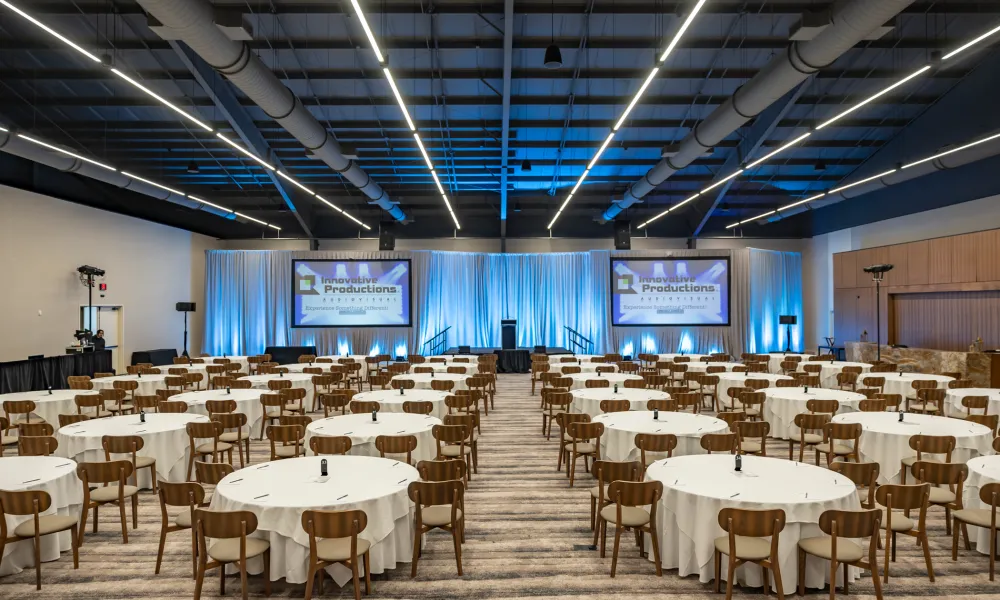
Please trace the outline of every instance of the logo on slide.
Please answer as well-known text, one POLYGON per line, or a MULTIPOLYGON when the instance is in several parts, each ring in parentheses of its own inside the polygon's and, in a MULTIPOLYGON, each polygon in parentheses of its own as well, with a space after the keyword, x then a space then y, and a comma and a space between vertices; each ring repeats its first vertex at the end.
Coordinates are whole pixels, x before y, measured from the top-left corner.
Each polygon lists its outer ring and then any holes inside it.
POLYGON ((298 291, 299 295, 315 295, 319 293, 314 288, 316 280, 315 275, 298 275, 298 291))
POLYGON ((617 289, 621 291, 631 291, 631 287, 633 283, 633 278, 631 274, 626 274, 622 275, 619 275, 617 279, 617 289))

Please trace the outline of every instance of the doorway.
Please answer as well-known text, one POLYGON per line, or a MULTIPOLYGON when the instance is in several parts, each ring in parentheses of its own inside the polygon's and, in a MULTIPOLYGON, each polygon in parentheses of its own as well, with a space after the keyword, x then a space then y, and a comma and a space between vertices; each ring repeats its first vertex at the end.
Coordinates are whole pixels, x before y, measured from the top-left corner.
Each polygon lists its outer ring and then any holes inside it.
POLYGON ((83 305, 80 310, 81 314, 80 323, 80 329, 88 329, 95 333, 100 329, 104 329, 106 344, 105 348, 112 351, 112 365, 116 373, 122 373, 126 372, 124 329, 124 311, 122 305, 94 305, 90 307, 83 305))

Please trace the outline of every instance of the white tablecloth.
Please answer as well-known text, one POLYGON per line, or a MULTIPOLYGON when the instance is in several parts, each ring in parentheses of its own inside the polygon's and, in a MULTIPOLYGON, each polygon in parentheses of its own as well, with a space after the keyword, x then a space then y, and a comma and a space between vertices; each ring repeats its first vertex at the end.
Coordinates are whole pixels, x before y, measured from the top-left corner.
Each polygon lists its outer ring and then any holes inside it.
MULTIPOLYGON (((785 595, 794 594, 797 578, 797 543, 801 539, 823 535, 817 524, 820 516, 825 510, 861 510, 855 485, 846 478, 826 469, 776 458, 744 456, 742 473, 734 472, 734 456, 725 454, 676 457, 656 462, 646 471, 646 480, 660 480, 664 485, 664 493, 657 511, 657 524, 662 566, 666 569, 677 569, 681 578, 696 573, 703 584, 713 580, 714 540, 726 534, 718 525, 718 514, 723 508, 764 509, 783 509, 786 514, 786 525, 779 538, 779 563, 785 595)), ((806 586, 820 589, 828 580, 829 562, 814 559, 807 561, 806 586)), ((761 569, 754 564, 737 568, 737 581, 757 588, 762 585, 761 569)), ((852 578, 859 577, 858 569, 851 568, 852 578)), ((838 585, 841 581, 843 570, 837 569, 838 585)), ((724 579, 727 571, 723 562, 722 574, 724 579)))
POLYGON ((479 373, 478 363, 474 362, 468 363, 457 363, 453 362, 441 363, 434 363, 427 362, 411 366, 410 372, 413 373, 415 368, 432 368, 436 374, 447 373, 448 368, 453 367, 462 367, 466 369, 465 376, 471 376, 479 373))
MULTIPOLYGON (((957 419, 910 413, 905 414, 903 423, 898 422, 898 413, 857 413, 836 415, 832 421, 846 423, 861 423, 863 427, 859 451, 862 462, 878 462, 880 466, 879 483, 900 483, 901 460, 917 454, 909 445, 909 440, 912 435, 956 436, 956 447, 951 460, 955 463, 964 463, 975 457, 992 455, 992 433, 987 427, 957 419)), ((907 481, 912 482, 913 478, 908 476, 907 481)))
POLYGON ((392 380, 412 380, 415 384, 415 389, 432 389, 432 381, 438 380, 439 381, 449 380, 454 382, 453 391, 464 390, 468 389, 466 381, 472 375, 452 374, 445 373, 437 374, 411 374, 393 376, 392 380))
POLYGON ((810 357, 815 355, 810 354, 788 353, 771 353, 769 355, 768 368, 771 373, 781 373, 780 363, 795 356, 800 358, 800 365, 799 370, 801 370, 801 365, 805 363, 810 357))
POLYGON ((247 415, 247 422, 251 432, 259 430, 263 412, 259 399, 261 394, 266 393, 259 389, 231 389, 228 394, 224 388, 217 390, 207 390, 178 394, 170 398, 171 401, 182 401, 188 404, 188 413, 209 416, 206 406, 207 400, 235 400, 237 407, 235 412, 247 415))
POLYGON ((375 440, 379 435, 394 436, 414 435, 417 440, 417 447, 412 453, 412 460, 414 465, 423 460, 433 460, 437 454, 436 441, 432 434, 432 427, 443 422, 436 417, 415 414, 379 412, 377 421, 373 422, 370 414, 353 414, 334 416, 314 421, 306 427, 305 446, 308 453, 309 441, 313 436, 325 436, 329 437, 346 436, 352 440, 351 455, 376 457, 380 454, 375 445, 375 440))
MULTIPOLYGON (((580 363, 587 363, 596 362, 603 363, 605 355, 590 355, 579 354, 571 356, 574 358, 580 363)), ((554 355, 549 357, 549 361, 554 364, 559 362, 565 355, 554 355)))
POLYGON ((450 394, 442 391, 416 389, 404 390, 402 396, 398 390, 388 389, 355 394, 353 399, 359 401, 378 401, 382 412, 389 413, 404 413, 403 406, 404 402, 428 401, 433 404, 434 409, 431 415, 441 419, 449 412, 444 400, 450 394))
POLYGON ((605 373, 601 374, 593 373, 578 373, 565 376, 573 379, 571 390, 586 389, 586 381, 601 379, 609 381, 609 389, 613 389, 614 385, 617 383, 620 389, 624 388, 624 382, 627 380, 642 380, 641 376, 629 374, 617 373, 605 373))
POLYGON ((155 395, 157 389, 166 389, 164 379, 168 376, 166 373, 166 365, 160 369, 164 372, 160 374, 148 374, 140 376, 136 375, 121 375, 117 376, 92 379, 93 390, 110 389, 114 389, 114 381, 135 381, 139 384, 134 393, 141 395, 155 395))
POLYGON ((885 379, 884 393, 889 394, 900 394, 904 399, 904 406, 906 397, 916 398, 916 392, 912 387, 912 382, 916 380, 932 380, 938 383, 937 388, 947 388, 948 382, 953 381, 953 378, 939 375, 911 373, 905 373, 901 375, 898 373, 876 373, 875 376, 884 377, 885 379))
MULTIPOLYGON (((964 418, 967 414, 967 410, 962 404, 962 399, 968 396, 987 396, 989 400, 988 414, 1000 414, 1000 389, 990 388, 961 388, 957 389, 949 389, 946 393, 945 411, 948 416, 952 416, 964 418)), ((982 410, 978 410, 971 411, 975 414, 982 414, 982 410)))
MULTIPOLYGON (((979 494, 982 487, 988 484, 1000 482, 1000 456, 993 455, 974 458, 967 462, 968 474, 963 491, 963 504, 966 509, 990 509, 989 504, 981 502, 979 494)), ((971 526, 968 526, 970 539, 975 545, 976 550, 985 555, 989 556, 989 529, 971 526)))
POLYGON ((248 373, 248 356, 215 356, 213 357, 200 357, 206 364, 213 364, 214 359, 220 359, 227 358, 232 362, 239 364, 241 372, 248 373))
POLYGON ((558 373, 564 373, 564 369, 569 368, 579 368, 581 373, 596 373, 597 368, 602 367, 606 369, 611 368, 613 373, 618 371, 617 365, 587 362, 588 363, 557 363, 552 366, 551 370, 558 373))
POLYGON ((616 461, 639 460, 640 452, 633 441, 637 433, 675 434, 678 440, 678 444, 674 451, 674 456, 681 456, 705 453, 700 444, 700 436, 711 433, 723 433, 729 430, 728 423, 714 417, 676 412, 660 412, 658 420, 653 420, 653 411, 630 411, 598 415, 592 421, 604 423, 605 432, 601 439, 601 453, 603 458, 616 461))
POLYGON ((682 357, 689 358, 691 363, 700 362, 702 358, 706 358, 710 355, 702 354, 693 354, 687 353, 683 354, 675 353, 669 353, 665 354, 658 354, 658 361, 663 362, 673 362, 676 357, 682 357))
POLYGON ((793 423, 796 415, 808 412, 807 405, 808 401, 813 399, 830 400, 837 400, 840 405, 838 413, 845 413, 858 411, 860 402, 865 396, 851 392, 838 390, 810 388, 809 392, 805 392, 802 387, 794 388, 769 388, 764 390, 767 397, 764 407, 764 418, 771 426, 770 436, 775 438, 782 439, 799 439, 800 433, 799 428, 793 423))
POLYGON ((306 393, 303 403, 307 410, 310 410, 314 404, 314 388, 312 382, 313 375, 301 373, 288 373, 283 375, 275 374, 258 375, 243 377, 240 379, 250 381, 253 389, 269 391, 268 382, 273 379, 288 380, 292 382, 291 387, 305 389, 306 393))
POLYGON ((705 373, 708 367, 724 367, 726 372, 731 372, 736 367, 745 366, 741 363, 731 362, 692 362, 687 364, 687 372, 692 372, 705 373))
MULTIPOLYGON (((473 355, 454 354, 456 355, 435 355, 424 357, 429 361, 432 359, 444 359, 449 363, 453 362, 457 359, 466 359, 470 362, 467 364, 477 364, 479 356, 473 355)), ((456 363, 460 365, 464 363, 456 363)))
MULTIPOLYGON (((82 484, 76 474, 76 463, 65 458, 51 457, 0 457, 0 489, 11 491, 36 490, 48 492, 52 502, 49 510, 40 514, 79 517, 83 496, 82 484)), ((9 543, 5 546, 0 567, 0 576, 18 573, 24 569, 34 567, 33 543, 29 540, 15 543, 9 543)), ((58 561, 61 551, 70 551, 72 547, 71 533, 67 531, 58 534, 42 536, 40 554, 42 562, 58 561)), ((16 516, 6 515, 6 523, 10 534, 19 523, 31 520, 32 516, 16 516)))
MULTIPOLYGON (((105 461, 101 438, 106 435, 118 436, 137 435, 144 439, 144 447, 136 454, 155 458, 158 479, 174 482, 182 482, 186 480, 189 451, 189 439, 185 428, 188 422, 209 421, 206 416, 186 413, 172 414, 146 414, 146 423, 140 423, 140 415, 128 415, 92 420, 64 427, 55 433, 59 443, 57 455, 81 462, 105 461)), ((138 483, 140 488, 152 488, 152 482, 149 476, 149 468, 138 471, 138 483)), ((113 459, 126 459, 125 455, 112 455, 113 459)))
MULTIPOLYGON (((342 364, 338 362, 345 358, 349 358, 362 365, 362 373, 367 375, 368 371, 368 364, 366 361, 367 355, 348 355, 344 356, 338 355, 325 355, 317 358, 331 359, 334 363, 316 363, 314 362, 312 366, 318 366, 324 368, 324 371, 328 371, 330 366, 342 364)), ((385 366, 386 362, 382 362, 382 366, 385 366)), ((309 366, 308 364, 303 366, 309 366)))
POLYGON ((612 388, 592 388, 578 389, 571 392, 574 398, 570 411, 576 413, 585 413, 593 417, 603 414, 599 404, 604 400, 617 400, 624 399, 630 401, 630 410, 641 411, 646 410, 647 402, 654 399, 669 399, 669 393, 657 390, 636 389, 620 387, 616 394, 612 388))
MULTIPOLYGON (((302 584, 308 578, 309 536, 301 526, 301 515, 306 510, 363 510, 368 518, 368 527, 359 535, 373 544, 370 551, 371 572, 377 574, 396 567, 397 562, 410 562, 413 543, 413 508, 407 494, 408 483, 419 478, 415 468, 394 460, 359 456, 312 456, 283 460, 239 470, 223 479, 212 496, 211 509, 225 511, 250 510, 258 516, 258 529, 252 536, 270 541, 270 579, 274 582, 283 578, 289 583, 302 584), (321 459, 327 459, 329 478, 325 481, 319 481, 321 459)), ((340 564, 326 569, 341 586, 351 580, 350 571, 340 564)), ((262 557, 249 561, 248 571, 257 575, 263 571, 262 557)))
POLYGON ((74 400, 77 395, 97 395, 97 391, 81 390, 61 390, 52 390, 51 394, 47 391, 34 391, 4 394, 0 395, 0 408, 5 401, 31 400, 37 405, 34 413, 50 424, 55 428, 59 427, 58 415, 63 414, 77 414, 77 408, 74 400))
POLYGON ((736 373, 728 372, 718 374, 720 381, 718 387, 718 396, 720 404, 724 403, 728 406, 729 402, 728 389, 732 387, 745 387, 745 380, 749 378, 752 379, 762 379, 770 381, 770 385, 772 388, 777 380, 787 380, 792 378, 783 375, 764 373, 736 373))
MULTIPOLYGON (((867 363, 836 361, 822 361, 820 376, 821 386, 825 388, 838 389, 837 375, 842 372, 844 367, 860 367, 863 373, 858 377, 857 386, 859 388, 866 387, 861 383, 866 374, 869 373, 872 366, 867 363)), ((799 371, 802 371, 802 365, 807 363, 800 363, 799 371)))

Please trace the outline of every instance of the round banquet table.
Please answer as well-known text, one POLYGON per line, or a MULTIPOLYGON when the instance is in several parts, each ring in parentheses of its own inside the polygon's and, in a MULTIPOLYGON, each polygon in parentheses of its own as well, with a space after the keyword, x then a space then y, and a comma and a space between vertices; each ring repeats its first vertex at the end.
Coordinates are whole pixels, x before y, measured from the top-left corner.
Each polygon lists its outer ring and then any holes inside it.
POLYGON ((450 394, 442 391, 415 389, 407 390, 401 395, 398 390, 377 390, 355 394, 353 399, 359 401, 376 401, 380 403, 380 413, 404 413, 403 404, 408 401, 430 401, 434 407, 431 416, 441 419, 449 412, 444 399, 450 394))
MULTIPOLYGON (((967 414, 967 410, 962 404, 962 399, 968 396, 988 396, 988 414, 996 414, 1000 413, 1000 389, 992 388, 961 388, 959 389, 950 389, 946 391, 945 410, 947 415, 951 416, 964 418, 967 414)), ((981 414, 979 410, 975 410, 974 413, 981 414)))
MULTIPOLYGON (((187 463, 189 456, 189 439, 185 428, 188 422, 208 421, 207 416, 194 414, 153 413, 146 415, 146 422, 141 424, 139 415, 128 415, 91 420, 60 428, 56 433, 59 445, 55 454, 81 462, 105 461, 101 438, 106 435, 118 436, 139 435, 144 441, 144 447, 136 454, 155 458, 158 479, 174 482, 187 481, 187 463)), ((152 488, 149 469, 138 470, 137 480, 140 488, 152 488)), ((113 460, 124 456, 112 455, 113 460)))
POLYGON ((741 363, 731 362, 692 362, 686 363, 688 366, 687 372, 692 372, 705 373, 708 367, 724 367, 726 372, 731 372, 736 367, 745 366, 741 363))
POLYGON ((724 402, 728 405, 729 401, 728 390, 731 387, 744 387, 745 379, 763 379, 770 382, 770 386, 774 386, 776 381, 781 380, 788 380, 792 377, 777 374, 761 373, 736 373, 729 372, 718 374, 719 382, 717 393, 720 404, 724 402))
MULTIPOLYGON (((981 501, 979 494, 982 487, 988 484, 1000 482, 1000 456, 993 455, 974 458, 967 462, 968 474, 963 490, 963 504, 966 509, 989 509, 990 505, 981 501)), ((989 529, 968 525, 970 541, 974 541, 976 550, 982 554, 989 555, 989 529)))
POLYGON ((370 414, 352 414, 335 416, 316 420, 307 426, 304 443, 308 453, 310 439, 315 436, 324 436, 328 437, 345 436, 352 440, 351 455, 359 456, 378 457, 379 453, 375 446, 375 440, 379 435, 395 436, 414 435, 417 440, 417 446, 411 457, 414 464, 422 460, 433 460, 437 455, 437 445, 432 433, 433 426, 442 424, 441 419, 431 416, 402 413, 379 412, 377 421, 373 422, 370 414))
POLYGON ((669 399, 669 394, 660 390, 654 390, 626 388, 620 386, 616 394, 613 388, 585 388, 571 391, 574 398, 569 412, 578 413, 585 413, 593 417, 603 414, 599 404, 604 400, 617 400, 624 399, 630 401, 630 410, 645 411, 648 400, 659 399, 669 399))
MULTIPOLYGON (((594 362, 603 363, 604 361, 605 355, 587 355, 580 354, 571 356, 579 363, 589 363, 594 362)), ((549 362, 556 365, 565 355, 549 356, 549 362)))
MULTIPOLYGON (((339 362, 342 359, 350 359, 361 364, 363 373, 367 374, 369 367, 365 359, 370 358, 366 355, 328 355, 317 357, 334 361, 331 363, 318 363, 314 361, 313 366, 318 366, 324 369, 325 373, 331 366, 343 364, 339 362)), ((307 363, 303 366, 309 366, 307 363)))
MULTIPOLYGON (((408 483, 420 478, 415 468, 395 460, 360 456, 309 456, 282 460, 239 470, 225 477, 216 488, 210 506, 211 510, 228 511, 249 510, 258 517, 258 529, 251 536, 270 541, 270 581, 285 579, 287 583, 300 584, 306 581, 308 572, 309 538, 301 524, 301 515, 306 510, 363 510, 368 517, 368 527, 358 536, 372 543, 370 572, 377 574, 396 567, 397 562, 410 562, 413 543, 413 508, 407 494, 408 483), (325 481, 320 478, 320 461, 327 459, 329 476, 325 481)), ((351 580, 350 570, 339 564, 326 569, 340 586, 351 580)), ((248 572, 258 574, 263 571, 262 557, 256 557, 248 562, 248 572)))
POLYGON ((470 363, 456 363, 452 362, 442 363, 434 363, 426 362, 421 364, 411 365, 410 372, 413 373, 415 368, 432 368, 436 374, 447 373, 448 369, 452 367, 461 367, 466 369, 465 376, 471 376, 479 373, 478 363, 474 362, 470 363))
MULTIPOLYGON (((838 388, 837 375, 842 372, 844 367, 860 367, 863 373, 858 377, 857 388, 865 387, 862 383, 863 378, 870 372, 872 365, 867 363, 838 361, 821 361, 820 381, 822 387, 834 389, 838 388)), ((802 371, 802 363, 800 363, 799 371, 802 371)))
MULTIPOLYGON (((458 354, 454 355, 434 355, 425 357, 427 361, 434 359, 445 359, 448 363, 452 363, 457 359, 466 359, 470 362, 468 364, 476 365, 479 357, 476 355, 467 355, 458 354)), ((464 363, 456 363, 460 365, 464 363)))
POLYGON ((214 364, 214 359, 229 359, 231 362, 240 364, 240 370, 245 373, 248 371, 249 362, 248 361, 248 356, 215 356, 211 357, 199 357, 207 364, 214 364))
POLYGON ((950 377, 930 374, 912 373, 878 373, 873 375, 885 378, 884 393, 889 394, 900 394, 904 399, 905 406, 905 398, 916 398, 916 393, 912 386, 912 382, 916 380, 930 380, 937 381, 937 388, 947 388, 948 383, 954 379, 950 377))
POLYGON ((32 412, 55 428, 59 427, 58 415, 63 414, 77 414, 77 408, 74 400, 77 395, 97 395, 97 391, 85 390, 71 390, 61 389, 59 390, 52 390, 51 394, 47 391, 33 391, 4 394, 0 395, 0 406, 6 401, 32 400, 36 405, 36 409, 32 412))
POLYGON ((860 401, 866 399, 864 395, 846 391, 817 388, 812 388, 809 392, 805 392, 801 386, 793 388, 768 388, 764 390, 767 399, 764 405, 764 420, 771 424, 770 436, 779 439, 793 439, 798 440, 800 436, 800 429, 793 423, 796 415, 807 412, 807 402, 813 399, 836 400, 840 403, 838 413, 858 412, 860 401))
POLYGON ((428 390, 432 389, 432 381, 454 381, 453 391, 466 390, 467 388, 466 379, 472 375, 442 373, 442 374, 411 374, 406 374, 393 376, 391 380, 408 380, 413 381, 415 385, 415 389, 424 389, 428 390))
MULTIPOLYGON (((859 451, 861 460, 867 462, 878 462, 880 466, 879 484, 900 483, 901 459, 917 455, 909 446, 910 437, 918 434, 940 436, 956 436, 956 446, 952 458, 953 463, 964 463, 975 457, 992 455, 992 433, 990 429, 982 425, 951 418, 909 413, 905 414, 903 423, 898 422, 898 413, 857 413, 836 415, 832 421, 842 423, 861 423, 863 427, 859 451)), ((907 481, 912 482, 913 478, 908 476, 907 481)), ((936 458, 942 457, 924 454, 936 458)))
POLYGON ((602 422, 605 426, 605 432, 601 439, 601 456, 608 460, 620 461, 639 460, 640 452, 633 441, 637 433, 674 434, 679 442, 673 452, 674 456, 682 456, 705 453, 700 444, 700 436, 711 433, 723 433, 729 430, 728 423, 714 417, 678 412, 660 412, 658 421, 653 419, 653 412, 643 410, 602 414, 593 418, 593 422, 602 422))
POLYGON ((208 400, 235 400, 237 407, 235 412, 247 415, 247 423, 251 432, 257 429, 263 415, 263 410, 259 400, 264 391, 257 389, 231 389, 228 394, 224 388, 217 390, 207 390, 181 393, 170 397, 170 401, 184 401, 188 406, 188 414, 196 414, 208 416, 206 405, 208 400))
POLYGON ((288 373, 283 375, 277 374, 270 374, 241 377, 240 379, 250 381, 253 389, 269 391, 268 382, 273 379, 288 380, 292 382, 291 387, 298 388, 306 390, 306 395, 303 401, 303 406, 310 408, 314 405, 314 387, 312 383, 312 379, 313 375, 304 373, 288 373))
POLYGON ((604 373, 600 374, 594 373, 578 373, 565 376, 573 380, 571 390, 586 389, 586 381, 601 379, 609 381, 609 389, 613 390, 613 385, 618 384, 620 389, 624 388, 624 382, 627 380, 642 380, 642 377, 638 375, 618 373, 604 373))
MULTIPOLYGON (((82 484, 76 474, 77 463, 67 459, 53 456, 45 457, 18 457, 0 457, 0 489, 11 491, 33 490, 44 491, 50 495, 52 503, 49 509, 41 515, 71 516, 79 520, 81 506, 83 499, 82 484)), ((0 564, 0 576, 10 575, 34 566, 33 544, 29 540, 16 543, 10 543, 5 546, 0 564)), ((62 551, 70 551, 72 547, 71 532, 67 531, 42 537, 40 552, 42 563, 58 560, 62 551)), ((9 531, 23 522, 30 520, 32 516, 16 516, 6 515, 6 523, 9 531)))
POLYGON ((135 381, 139 384, 134 393, 141 395, 154 395, 158 389, 165 389, 164 379, 169 376, 166 373, 167 366, 163 366, 161 374, 147 374, 140 377, 137 375, 121 375, 109 377, 96 378, 91 380, 94 390, 113 389, 115 381, 135 381))
POLYGON ((581 373, 588 373, 595 374, 598 367, 610 368, 614 372, 618 372, 618 366, 614 365, 588 362, 589 363, 556 363, 551 368, 552 371, 560 373, 564 373, 564 369, 569 368, 579 368, 581 373))
POLYGON ((691 363, 700 362, 702 358, 708 358, 710 355, 702 354, 692 354, 688 353, 684 354, 674 353, 669 353, 665 354, 658 354, 658 362, 673 362, 676 357, 689 358, 691 363))
POLYGON ((801 366, 806 363, 813 354, 789 353, 770 353, 768 361, 768 370, 772 373, 781 373, 781 369, 780 364, 788 358, 799 357, 799 370, 801 370, 801 366))
MULTIPOLYGON (((681 577, 697 573, 702 584, 713 580, 714 540, 726 534, 718 524, 718 514, 724 507, 760 510, 783 509, 786 514, 786 524, 779 538, 779 563, 783 588, 787 596, 794 593, 797 579, 797 543, 801 539, 823 535, 817 524, 822 513, 828 510, 861 510, 855 485, 845 477, 827 469, 781 459, 748 455, 743 457, 743 467, 740 473, 734 471, 734 456, 726 454, 675 457, 655 462, 647 469, 645 479, 662 481, 664 490, 656 516, 662 568, 677 569, 681 577)), ((806 586, 821 589, 828 582, 829 563, 819 560, 808 560, 806 572, 806 586)), ((740 566, 736 572, 737 581, 750 587, 763 585, 761 570, 757 565, 740 566)), ((858 568, 850 568, 852 580, 861 576, 858 568)), ((843 569, 837 568, 838 586, 842 583, 843 569)), ((651 547, 647 536, 646 547, 651 547)))

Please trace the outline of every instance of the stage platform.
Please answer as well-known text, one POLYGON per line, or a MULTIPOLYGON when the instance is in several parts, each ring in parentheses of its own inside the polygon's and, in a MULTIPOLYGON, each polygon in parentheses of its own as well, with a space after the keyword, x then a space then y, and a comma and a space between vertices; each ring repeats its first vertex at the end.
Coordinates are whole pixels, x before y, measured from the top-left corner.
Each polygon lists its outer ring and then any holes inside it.
MULTIPOLYGON (((520 348, 513 350, 504 350, 497 348, 476 347, 470 348, 470 352, 459 352, 459 348, 453 347, 444 352, 445 355, 469 354, 474 355, 498 354, 497 369, 498 373, 530 373, 530 354, 534 353, 534 348, 520 348)), ((573 354, 569 350, 559 347, 546 347, 546 355, 554 355, 573 354)))

